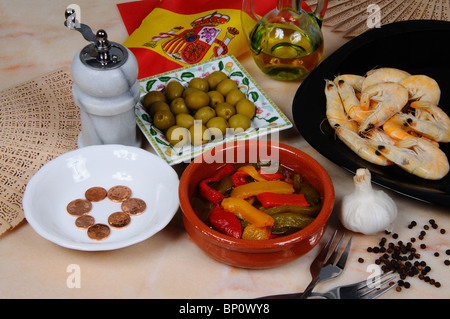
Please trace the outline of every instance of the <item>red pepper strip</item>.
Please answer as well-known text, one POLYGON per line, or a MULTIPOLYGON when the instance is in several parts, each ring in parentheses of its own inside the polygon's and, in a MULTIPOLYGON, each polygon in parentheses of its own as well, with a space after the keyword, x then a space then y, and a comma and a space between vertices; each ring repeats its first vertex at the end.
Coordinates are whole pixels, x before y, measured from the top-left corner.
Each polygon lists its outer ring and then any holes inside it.
POLYGON ((306 207, 311 205, 305 200, 304 194, 280 194, 268 192, 257 194, 257 198, 263 206, 265 208, 284 205, 293 205, 306 207))
POLYGON ((215 204, 219 204, 223 199, 224 195, 210 187, 209 187, 208 183, 218 181, 231 174, 236 170, 232 164, 227 164, 219 170, 218 170, 216 174, 211 177, 202 180, 199 185, 199 190, 201 195, 208 200, 215 204))
POLYGON ((232 182, 234 186, 235 187, 246 184, 248 183, 246 179, 246 176, 250 176, 245 172, 241 171, 236 171, 232 176, 232 182))
POLYGON ((232 213, 222 208, 221 206, 217 205, 212 211, 209 217, 209 220, 214 227, 220 232, 226 235, 236 238, 241 238, 242 234, 242 230, 241 225, 237 217, 232 213))
POLYGON ((278 180, 283 179, 286 177, 280 173, 265 173, 261 170, 258 171, 258 172, 264 179, 269 180, 278 180))

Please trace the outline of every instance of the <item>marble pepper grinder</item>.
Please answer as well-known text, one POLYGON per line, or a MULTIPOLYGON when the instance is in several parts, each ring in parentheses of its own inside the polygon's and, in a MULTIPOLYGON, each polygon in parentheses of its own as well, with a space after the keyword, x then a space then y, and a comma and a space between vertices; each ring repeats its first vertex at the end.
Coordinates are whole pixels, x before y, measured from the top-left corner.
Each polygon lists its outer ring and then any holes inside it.
POLYGON ((71 69, 73 81, 72 91, 75 103, 80 107, 81 131, 78 137, 78 147, 106 144, 118 144, 139 147, 141 140, 136 128, 135 111, 135 106, 140 97, 140 86, 137 80, 138 66, 135 56, 125 47, 117 43, 108 41, 106 32, 100 29, 95 35, 89 26, 79 23, 76 19, 74 10, 68 9, 65 13, 66 20, 64 24, 70 29, 79 31, 90 44, 78 51, 73 59, 71 69))

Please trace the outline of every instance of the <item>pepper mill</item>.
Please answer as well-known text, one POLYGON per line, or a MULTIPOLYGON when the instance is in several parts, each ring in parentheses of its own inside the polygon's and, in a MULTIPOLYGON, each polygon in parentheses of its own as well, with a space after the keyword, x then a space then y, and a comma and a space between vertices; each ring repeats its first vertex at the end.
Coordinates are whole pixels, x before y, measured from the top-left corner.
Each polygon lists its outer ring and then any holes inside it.
POLYGON ((81 131, 78 137, 78 147, 106 144, 117 144, 140 147, 140 137, 136 129, 135 106, 140 97, 140 86, 137 80, 138 66, 135 56, 123 45, 109 41, 105 30, 99 30, 95 35, 89 26, 79 23, 76 19, 74 9, 67 9, 65 13, 66 20, 64 24, 70 29, 79 31, 90 44, 78 51, 73 59, 71 69, 73 81, 72 91, 75 102, 80 109, 81 131))

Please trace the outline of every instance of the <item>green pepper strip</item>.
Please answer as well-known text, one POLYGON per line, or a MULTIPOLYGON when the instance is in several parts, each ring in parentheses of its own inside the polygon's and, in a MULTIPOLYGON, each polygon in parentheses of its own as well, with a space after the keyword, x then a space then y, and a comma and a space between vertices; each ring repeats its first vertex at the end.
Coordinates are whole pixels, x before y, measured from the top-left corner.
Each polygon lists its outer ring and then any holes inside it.
POLYGON ((224 199, 224 195, 209 186, 207 183, 216 182, 233 173, 236 170, 232 164, 227 164, 219 170, 218 170, 216 174, 211 177, 202 180, 199 185, 199 189, 201 196, 215 204, 219 204, 224 199))
POLYGON ((232 175, 228 175, 219 181, 215 183, 212 185, 210 186, 213 188, 220 192, 220 193, 225 195, 225 194, 230 192, 233 188, 234 186, 232 182, 232 175))
POLYGON ((270 215, 289 212, 306 215, 309 216, 313 216, 320 212, 321 206, 322 205, 307 206, 307 207, 292 205, 280 205, 282 206, 277 206, 269 208, 264 208, 262 207, 259 209, 270 215))
POLYGON ((275 221, 273 227, 273 228, 276 233, 278 229, 289 227, 299 228, 302 229, 309 225, 314 219, 314 218, 300 214, 292 213, 278 213, 271 216, 275 219, 275 221))
POLYGON ((303 180, 302 176, 299 174, 295 174, 293 177, 293 186, 295 190, 295 193, 300 194, 304 194, 305 197, 308 203, 314 206, 320 203, 321 199, 320 193, 315 189, 307 182, 303 180))

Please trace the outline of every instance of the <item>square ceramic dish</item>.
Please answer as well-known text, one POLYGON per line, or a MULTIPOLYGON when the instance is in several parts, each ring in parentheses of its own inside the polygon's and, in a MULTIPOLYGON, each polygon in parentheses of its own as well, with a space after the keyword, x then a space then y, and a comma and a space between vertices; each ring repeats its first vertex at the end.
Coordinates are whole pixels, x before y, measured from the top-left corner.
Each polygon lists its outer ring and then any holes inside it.
POLYGON ((218 70, 222 71, 238 83, 238 87, 246 94, 246 97, 253 101, 256 107, 256 114, 251 123, 251 127, 246 131, 230 136, 218 141, 212 141, 200 146, 185 145, 183 148, 175 150, 170 144, 164 135, 160 130, 153 126, 151 117, 145 110, 141 102, 138 102, 135 108, 137 123, 139 127, 147 139, 158 155, 171 165, 183 162, 190 162, 191 159, 220 144, 227 142, 256 138, 285 129, 291 128, 292 124, 279 108, 274 104, 237 60, 233 55, 226 55, 212 60, 140 80, 141 90, 141 98, 148 92, 154 90, 162 91, 169 82, 173 80, 179 81, 186 87, 191 79, 195 77, 200 77, 205 78, 208 74, 218 70))

